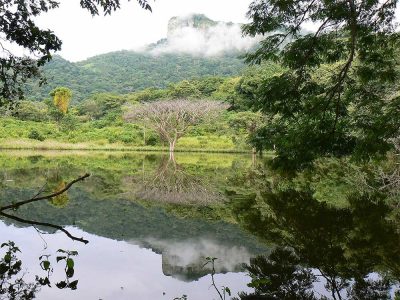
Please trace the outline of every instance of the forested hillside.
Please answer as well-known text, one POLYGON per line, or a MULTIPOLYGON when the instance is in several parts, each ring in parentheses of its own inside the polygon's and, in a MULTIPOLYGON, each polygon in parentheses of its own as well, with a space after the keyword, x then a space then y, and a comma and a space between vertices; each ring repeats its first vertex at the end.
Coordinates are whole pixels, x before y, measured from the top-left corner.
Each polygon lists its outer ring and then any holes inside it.
POLYGON ((213 106, 218 113, 212 117, 204 116, 204 120, 194 123, 180 135, 177 145, 178 150, 205 150, 238 152, 251 150, 246 141, 256 128, 256 122, 260 121, 261 114, 248 111, 248 101, 262 78, 280 72, 281 68, 272 62, 265 63, 260 67, 247 67, 241 56, 256 43, 255 39, 243 40, 239 24, 214 21, 203 15, 192 15, 172 18, 169 23, 167 37, 138 51, 120 51, 99 55, 80 62, 70 62, 57 55, 42 68, 48 84, 40 86, 35 82, 30 82, 26 88, 26 101, 21 101, 14 111, 2 110, 0 123, 4 125, 1 131, 1 146, 15 148, 37 147, 49 149, 102 148, 125 148, 150 147, 162 149, 169 143, 151 124, 142 124, 141 120, 130 120, 128 116, 147 104, 155 102, 189 100, 175 105, 193 106, 192 116, 201 114, 204 110, 197 108, 202 105, 205 110, 213 106), (196 38, 196 44, 191 47, 185 47, 187 40, 196 38))
POLYGON ((168 37, 148 46, 142 51, 119 51, 95 56, 79 62, 70 62, 59 56, 54 56, 52 61, 43 67, 43 73, 48 83, 40 87, 37 81, 29 83, 26 90, 26 98, 33 100, 42 100, 48 96, 50 91, 59 86, 66 86, 74 92, 73 102, 79 102, 90 95, 105 92, 124 94, 151 87, 164 88, 170 83, 210 76, 234 76, 239 74, 244 67, 243 59, 239 57, 252 43, 245 41, 238 45, 234 41, 241 38, 240 28, 239 24, 217 22, 209 19, 203 15, 194 15, 184 18, 171 18, 168 27, 168 37), (184 48, 188 36, 193 36, 202 41, 195 49, 184 48), (221 33, 227 40, 219 41, 221 33), (206 53, 204 49, 208 50, 215 46, 211 53, 206 53))
POLYGON ((93 57, 79 63, 72 63, 58 56, 54 57, 43 69, 48 82, 45 86, 39 86, 36 82, 28 85, 26 98, 34 100, 41 100, 48 97, 50 91, 59 86, 66 86, 74 91, 74 101, 80 101, 91 94, 103 92, 121 93, 123 94, 150 87, 164 88, 170 83, 192 78, 214 75, 224 76, 237 75, 244 66, 243 61, 234 56, 212 57, 194 57, 186 54, 165 54, 156 56, 130 51, 120 51, 93 57))

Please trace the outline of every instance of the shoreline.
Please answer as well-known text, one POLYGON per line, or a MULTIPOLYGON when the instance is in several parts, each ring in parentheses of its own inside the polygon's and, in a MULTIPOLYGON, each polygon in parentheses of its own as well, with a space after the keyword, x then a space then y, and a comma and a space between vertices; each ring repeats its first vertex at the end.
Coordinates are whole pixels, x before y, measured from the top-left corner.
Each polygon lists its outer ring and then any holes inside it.
MULTIPOLYGON (((76 143, 62 142, 54 140, 39 141, 26 139, 0 139, 0 152, 15 151, 55 151, 66 152, 71 151, 94 152, 109 152, 156 153, 170 153, 168 146, 133 146, 122 145, 117 143, 113 144, 109 143, 100 144, 91 142, 83 143, 76 143)), ((235 149, 230 147, 226 148, 218 147, 214 148, 208 147, 200 148, 196 147, 182 146, 178 144, 173 153, 198 153, 221 154, 238 154, 251 155, 255 154, 251 148, 239 148, 235 149)), ((274 155, 274 151, 263 151, 263 155, 269 156, 274 155)))
MULTIPOLYGON (((141 146, 123 146, 110 144, 108 145, 80 144, 58 143, 43 144, 39 143, 25 143, 23 140, 22 143, 0 143, 0 151, 15 151, 19 150, 44 151, 85 151, 89 152, 93 151, 116 152, 152 152, 169 153, 169 147, 141 146)), ((176 148, 174 152, 176 153, 180 152, 193 153, 215 153, 238 154, 253 154, 251 149, 216 149, 180 148, 176 148)))

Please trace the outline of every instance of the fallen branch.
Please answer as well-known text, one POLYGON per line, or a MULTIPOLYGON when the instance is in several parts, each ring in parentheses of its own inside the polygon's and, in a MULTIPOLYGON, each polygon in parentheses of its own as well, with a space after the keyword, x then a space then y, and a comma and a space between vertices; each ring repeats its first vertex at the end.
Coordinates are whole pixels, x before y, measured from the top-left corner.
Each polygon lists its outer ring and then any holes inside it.
POLYGON ((49 227, 52 228, 59 230, 63 232, 70 238, 73 240, 81 242, 87 244, 89 241, 82 238, 78 238, 74 236, 61 226, 49 223, 29 220, 23 219, 19 217, 2 212, 0 212, 0 215, 10 219, 12 219, 19 222, 32 225, 49 227))
POLYGON ((38 195, 34 196, 34 197, 27 200, 15 203, 7 206, 1 207, 0 208, 0 212, 10 209, 16 209, 21 206, 30 203, 43 200, 48 200, 62 194, 72 187, 72 185, 76 183, 85 179, 90 176, 90 174, 86 174, 74 180, 69 183, 62 189, 52 194, 44 196, 38 197, 38 195))
POLYGON ((69 232, 61 226, 49 223, 29 220, 23 219, 17 216, 9 214, 3 211, 10 210, 14 210, 20 207, 20 206, 39 201, 45 200, 49 200, 57 196, 62 194, 72 187, 76 183, 82 181, 91 175, 90 174, 86 174, 74 180, 69 183, 62 189, 54 193, 47 195, 38 197, 40 196, 42 190, 33 197, 27 200, 22 201, 12 204, 6 206, 0 207, 0 215, 13 220, 23 223, 35 226, 43 226, 53 228, 64 232, 67 236, 73 240, 81 242, 87 244, 88 240, 81 238, 76 237, 69 232))

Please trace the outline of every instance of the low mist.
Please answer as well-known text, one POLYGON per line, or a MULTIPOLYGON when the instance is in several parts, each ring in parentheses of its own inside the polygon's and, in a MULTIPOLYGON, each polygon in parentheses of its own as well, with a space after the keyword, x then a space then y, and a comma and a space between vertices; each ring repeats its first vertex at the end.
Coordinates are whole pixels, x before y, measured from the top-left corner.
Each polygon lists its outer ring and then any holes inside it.
POLYGON ((261 38, 245 37, 242 36, 241 27, 239 24, 231 24, 219 22, 217 25, 204 28, 196 28, 192 26, 187 26, 176 28, 171 32, 168 33, 168 38, 166 42, 158 45, 150 52, 155 55, 167 53, 180 53, 191 54, 195 56, 216 56, 231 52, 243 52, 248 50, 254 46, 261 38))

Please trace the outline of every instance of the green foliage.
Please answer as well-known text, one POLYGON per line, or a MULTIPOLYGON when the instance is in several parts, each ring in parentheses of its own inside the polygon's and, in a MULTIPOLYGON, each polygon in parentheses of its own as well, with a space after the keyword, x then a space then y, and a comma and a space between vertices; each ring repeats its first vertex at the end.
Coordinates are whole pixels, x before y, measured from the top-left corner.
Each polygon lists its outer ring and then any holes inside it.
MULTIPOLYGON (((130 51, 120 51, 96 56, 80 62, 74 63, 69 62, 58 56, 54 56, 53 60, 42 68, 44 75, 48 78, 48 82, 45 86, 39 87, 36 82, 31 82, 26 89, 27 98, 34 100, 40 100, 46 97, 50 91, 58 86, 68 85, 74 92, 74 101, 79 102, 93 94, 104 93, 113 93, 126 94, 148 88, 153 89, 165 88, 171 83, 216 75, 221 76, 237 75, 244 67, 242 60, 233 55, 212 58, 202 57, 195 57, 183 54, 165 54, 156 56, 130 51)), ((199 86, 200 91, 205 90, 199 86)))
POLYGON ((23 101, 21 101, 18 105, 13 114, 16 118, 23 120, 35 121, 38 122, 47 121, 49 118, 49 111, 48 107, 45 103, 41 102, 23 101))
MULTIPOLYGON (((220 244, 229 248, 238 245, 248 248, 249 253, 260 253, 265 248, 232 223, 224 203, 215 203, 212 207, 200 203, 189 205, 169 204, 156 201, 141 201, 139 197, 132 196, 142 185, 143 180, 153 181, 159 173, 163 156, 161 154, 114 152, 76 152, 72 155, 67 152, 45 152, 29 154, 25 157, 3 152, 0 158, 0 163, 3 173, 0 205, 13 201, 26 195, 31 195, 51 177, 56 185, 57 173, 63 175, 62 180, 67 183, 83 172, 89 172, 91 175, 84 184, 78 185, 68 193, 69 203, 62 209, 56 209, 46 201, 35 204, 37 209, 32 209, 28 206, 20 207, 17 214, 22 217, 57 224, 73 224, 87 232, 114 239, 132 239, 145 242, 149 236, 159 240, 171 241, 191 239, 195 236, 207 237, 212 233, 220 244), (16 180, 11 184, 7 184, 4 175, 16 180), (103 222, 107 215, 110 222, 103 222), (127 221, 121 222, 121 214, 127 221)), ((179 167, 178 173, 184 171, 210 189, 222 188, 230 171, 234 161, 238 160, 247 166, 251 163, 247 155, 184 154, 179 152, 175 157, 179 167)), ((57 185, 46 186, 45 194, 55 191, 57 185)), ((145 247, 154 247, 147 242, 145 247)))
POLYGON ((45 139, 39 132, 34 129, 32 130, 31 130, 28 136, 29 139, 32 139, 40 141, 44 141, 45 139))
POLYGON ((339 3, 334 6, 322 1, 307 1, 299 5, 295 2, 255 0, 251 5, 248 14, 252 22, 244 26, 244 33, 251 35, 262 34, 266 37, 255 52, 247 56, 247 60, 254 63, 273 60, 278 62, 285 68, 283 73, 267 78, 262 78, 250 96, 254 95, 252 105, 255 110, 261 110, 269 119, 267 126, 254 135, 253 142, 258 148, 276 149, 277 153, 276 163, 282 166, 294 168, 309 164, 312 160, 321 156, 342 156, 352 154, 360 158, 378 157, 383 155, 390 149, 389 140, 399 135, 399 111, 398 85, 396 81, 398 68, 398 33, 394 31, 394 15, 395 5, 382 4, 378 1, 373 1, 367 4, 353 1, 339 3), (303 23, 309 20, 320 23, 318 30, 314 33, 303 34, 301 30, 303 23))
POLYGON ((252 299, 252 296, 267 299, 282 299, 305 300, 316 300, 313 290, 313 283, 317 281, 317 277, 313 274, 311 269, 304 268, 300 267, 301 259, 291 250, 283 248, 276 248, 268 257, 260 256, 252 259, 250 264, 246 268, 251 277, 251 283, 247 286, 254 288, 255 292, 250 295, 243 293, 239 299, 252 299))
POLYGON ((78 111, 80 115, 86 115, 92 120, 97 120, 105 116, 106 114, 113 113, 122 114, 122 106, 126 101, 125 97, 118 95, 106 93, 102 93, 93 95, 78 105, 78 111))
POLYGON ((68 251, 61 249, 58 250, 59 255, 56 259, 58 264, 61 260, 65 262, 65 266, 64 270, 66 275, 66 279, 56 283, 56 285, 59 289, 63 289, 67 288, 73 290, 77 290, 78 280, 75 280, 71 281, 71 279, 74 275, 75 271, 74 267, 75 263, 72 257, 77 256, 79 252, 75 251, 68 251))
POLYGON ((237 93, 241 98, 242 102, 239 108, 246 110, 252 107, 258 100, 259 94, 263 93, 263 89, 262 82, 272 77, 281 75, 285 70, 280 64, 274 63, 270 61, 266 61, 258 65, 253 65, 246 69, 241 77, 239 82, 235 88, 237 93))
MULTIPOLYGON (((279 295, 278 299, 326 299, 312 288, 318 277, 333 283, 325 285, 328 294, 347 294, 348 299, 390 299, 391 287, 397 289, 400 262, 396 245, 400 239, 397 222, 392 221, 397 218, 397 210, 398 197, 394 201, 390 191, 385 189, 382 180, 385 171, 392 175, 392 170, 382 169, 385 164, 353 164, 346 160, 332 159, 320 159, 313 164, 314 168, 294 173, 287 173, 269 169, 260 164, 259 168, 244 173, 242 169, 237 176, 232 176, 232 188, 229 192, 231 199, 230 206, 237 221, 249 231, 257 235, 275 249, 269 255, 253 259, 247 269, 252 279, 251 284, 255 291, 249 294, 242 293, 239 299, 273 299, 272 294, 279 295)), ((398 165, 393 161, 393 167, 398 169, 398 165)))
MULTIPOLYGON (((144 146, 143 133, 143 128, 134 124, 129 124, 122 121, 116 124, 115 119, 108 120, 102 119, 91 122, 82 122, 78 121, 69 129, 64 125, 64 121, 69 120, 70 117, 68 113, 65 118, 58 123, 54 122, 43 122, 23 121, 12 118, 0 118, 0 146, 23 148, 31 148, 33 145, 25 141, 29 136, 31 131, 37 131, 39 135, 45 139, 45 143, 41 147, 58 149, 64 147, 71 148, 74 144, 78 144, 78 148, 96 148, 96 146, 107 148, 107 144, 136 147, 144 146)), ((180 139, 177 145, 177 150, 204 151, 248 151, 248 147, 244 144, 234 144, 231 136, 235 134, 224 121, 225 125, 221 124, 215 128, 211 123, 192 128, 188 133, 188 135, 180 139)), ((155 132, 147 128, 146 133, 146 145, 152 146, 156 149, 163 145, 155 132)), ((70 116, 75 119, 77 116, 70 116)))
POLYGON ((34 21, 37 16, 57 7, 57 2, 45 0, 40 3, 32 1, 17 0, 19 1, 5 1, 0 4, 0 18, 2 21, 0 24, 0 32, 10 44, 15 44, 29 50, 32 55, 39 58, 36 60, 26 56, 19 56, 12 53, 6 48, 2 47, 2 55, 0 59, 0 67, 2 71, 0 77, 0 106, 15 104, 15 101, 23 99, 23 85, 29 78, 39 77, 39 67, 42 66, 51 59, 51 52, 56 51, 61 49, 61 41, 56 37, 52 31, 39 28, 34 21))
MULTIPOLYGON (((0 31, 8 45, 16 45, 21 47, 31 53, 31 57, 25 56, 19 56, 13 53, 12 49, 7 49, 2 44, 2 55, 0 59, 0 67, 2 71, 0 77, 0 106, 8 105, 14 106, 16 101, 23 99, 24 95, 23 85, 30 79, 40 77, 40 72, 39 68, 52 59, 52 52, 60 50, 62 42, 58 38, 51 29, 41 29, 35 22, 36 18, 42 14, 58 7, 60 3, 50 0, 33 1, 17 0, 15 1, 3 1, 0 5, 0 31), (37 57, 37 59, 30 58, 37 57)), ((99 15, 99 9, 108 14, 120 8, 120 4, 119 0, 104 1, 96 0, 82 0, 80 3, 81 7, 88 10, 93 15, 99 15)), ((139 5, 144 9, 152 11, 147 0, 138 0, 139 5)), ((42 77, 39 83, 43 83, 42 77)))
POLYGON ((23 294, 26 298, 24 299, 31 299, 35 298, 35 294, 39 289, 40 284, 36 283, 26 283, 24 280, 23 275, 18 274, 22 271, 22 262, 17 256, 18 252, 21 252, 14 242, 10 241, 7 243, 1 243, 0 251, 5 252, 0 259, 0 297, 7 299, 19 299, 19 295, 23 294))
POLYGON ((237 90, 240 79, 240 77, 235 77, 224 80, 218 87, 217 87, 215 91, 214 90, 211 96, 217 100, 221 100, 230 104, 231 105, 231 109, 235 110, 239 108, 238 103, 240 99, 237 98, 241 97, 237 94, 237 90))
POLYGON ((161 99, 169 97, 168 96, 168 90, 164 89, 152 88, 146 88, 148 89, 141 90, 127 95, 127 101, 131 103, 138 102, 143 102, 161 99))
MULTIPOLYGON (((51 287, 51 276, 54 271, 50 259, 50 255, 43 255, 39 257, 40 267, 44 272, 45 276, 41 278, 38 274, 32 282, 26 282, 24 275, 26 274, 20 274, 22 270, 22 262, 16 255, 21 252, 14 242, 10 241, 9 242, 1 244, 0 251, 5 251, 4 256, 0 260, 0 296, 5 299, 34 299, 41 286, 46 286, 51 287)), ((65 271, 66 279, 55 284, 60 289, 69 289, 74 290, 77 288, 78 280, 70 281, 74 274, 74 260, 71 258, 79 254, 77 251, 68 251, 60 249, 57 252, 63 255, 56 258, 57 263, 65 260, 66 265, 64 271, 65 271)))
POLYGON ((248 134, 253 134, 263 123, 263 117, 260 113, 256 113, 248 111, 243 111, 245 112, 240 112, 233 114, 229 117, 229 125, 239 131, 243 131, 248 134))
MULTIPOLYGON (((61 194, 56 196, 49 200, 50 203, 54 206, 59 208, 63 208, 68 205, 69 200, 68 193, 69 192, 65 192, 61 194)), ((57 192, 65 188, 66 186, 66 184, 62 179, 57 185, 53 192, 57 192)))
POLYGON ((195 85, 186 80, 184 80, 176 84, 170 84, 168 87, 168 96, 175 99, 192 97, 190 98, 198 98, 201 96, 199 91, 195 85))

